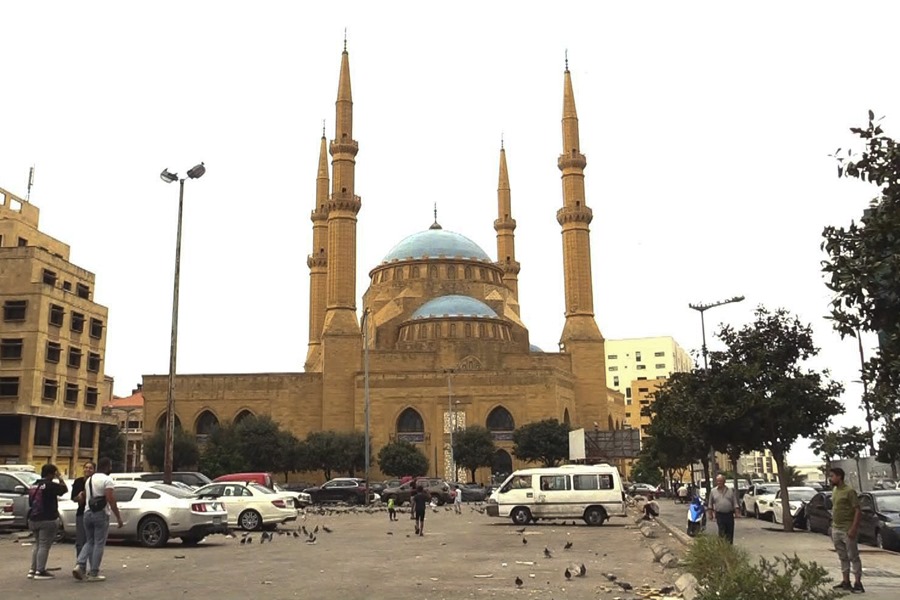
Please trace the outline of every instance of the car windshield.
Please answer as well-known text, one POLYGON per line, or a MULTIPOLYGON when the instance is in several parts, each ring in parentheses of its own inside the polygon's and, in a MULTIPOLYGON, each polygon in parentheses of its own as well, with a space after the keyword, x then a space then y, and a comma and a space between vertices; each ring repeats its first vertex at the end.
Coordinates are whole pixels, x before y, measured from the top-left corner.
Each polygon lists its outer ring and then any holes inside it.
POLYGON ((276 492, 264 486, 257 484, 253 483, 248 486, 260 493, 267 494, 272 494, 276 492))
POLYGON ((163 484, 152 485, 153 490, 178 498, 188 498, 193 496, 193 493, 174 486, 163 484))
POLYGON ((16 473, 19 478, 20 479, 30 486, 41 477, 38 474, 26 471, 22 471, 16 473))
POLYGON ((877 501, 878 507, 881 512, 900 512, 900 494, 893 494, 889 495, 881 495, 877 496, 877 501))
POLYGON ((816 495, 816 491, 812 489, 808 490, 802 489, 797 490, 789 490, 788 496, 789 500, 800 501, 809 501, 812 497, 816 495))

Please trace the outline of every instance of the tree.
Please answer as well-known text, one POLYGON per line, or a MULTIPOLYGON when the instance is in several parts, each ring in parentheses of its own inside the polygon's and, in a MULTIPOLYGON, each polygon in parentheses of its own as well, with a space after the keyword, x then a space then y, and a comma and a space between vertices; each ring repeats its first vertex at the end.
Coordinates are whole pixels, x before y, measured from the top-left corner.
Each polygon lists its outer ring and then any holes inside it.
POLYGON ((477 468, 485 466, 491 466, 496 449, 491 432, 484 427, 475 425, 454 433, 453 453, 456 464, 471 472, 471 481, 475 481, 477 468))
POLYGON ((795 466, 786 465, 784 471, 784 483, 782 487, 791 487, 804 486, 806 481, 806 475, 799 473, 795 466))
POLYGON ((643 450, 633 464, 631 470, 631 480, 635 482, 646 483, 657 487, 662 482, 663 476, 659 464, 650 453, 643 450))
POLYGON ((878 461, 889 463, 891 466, 893 479, 897 480, 898 474, 897 463, 900 462, 900 424, 894 419, 888 419, 881 429, 881 439, 879 443, 876 457, 878 461))
POLYGON ((365 471, 365 436, 363 432, 353 431, 352 432, 340 433, 336 434, 336 451, 334 467, 338 472, 345 472, 351 477, 355 477, 356 471, 365 471))
POLYGON ((337 455, 339 448, 339 443, 337 434, 333 431, 321 431, 319 432, 311 432, 307 435, 306 442, 308 453, 309 463, 311 470, 322 470, 326 479, 331 479, 332 474, 339 462, 337 455))
POLYGON ((812 439, 811 448, 816 456, 822 457, 826 461, 825 470, 826 474, 830 470, 833 459, 840 457, 841 450, 839 436, 838 432, 833 431, 823 430, 812 439))
POLYGON ((98 452, 100 457, 108 457, 112 462, 114 471, 126 471, 125 458, 125 437, 121 432, 118 426, 114 425, 100 425, 99 446, 98 452))
POLYGON ((518 458, 527 462, 541 462, 544 467, 556 467, 569 456, 568 441, 569 426, 554 419, 548 419, 523 425, 513 432, 513 454, 518 458))
POLYGON ((858 479, 859 489, 862 489, 861 475, 859 463, 859 459, 866 450, 869 443, 869 437, 859 426, 841 429, 837 433, 837 441, 840 455, 845 458, 853 459, 855 461, 858 479))
POLYGON ((720 354, 726 376, 736 382, 740 393, 739 401, 754 419, 746 425, 754 429, 764 448, 770 450, 776 463, 781 484, 783 520, 786 531, 792 531, 793 523, 789 510, 785 464, 786 455, 798 437, 811 437, 824 428, 833 416, 843 412, 843 408, 837 398, 843 390, 841 385, 828 379, 827 372, 821 373, 804 367, 805 362, 819 353, 814 344, 811 327, 782 309, 772 312, 760 306, 755 312, 755 320, 739 329, 726 325, 721 328, 719 335, 728 348, 720 354))
POLYGON ((252 472, 272 472, 280 470, 280 455, 281 451, 278 446, 281 432, 279 425, 268 415, 251 415, 241 420, 235 427, 235 436, 238 446, 238 451, 244 462, 246 469, 252 472))
POLYGON ((386 475, 394 477, 412 476, 416 477, 426 475, 429 465, 428 460, 422 452, 414 445, 406 441, 398 440, 384 446, 378 451, 377 461, 381 472, 386 475))
MULTIPOLYGON (((200 451, 195 436, 179 428, 175 428, 172 459, 173 467, 175 471, 195 468, 198 464, 200 459, 200 451)), ((160 471, 164 469, 165 445, 165 429, 159 429, 145 441, 144 448, 145 458, 150 466, 160 471)))
POLYGON ((889 421, 900 412, 900 257, 900 165, 900 144, 884 134, 880 120, 869 110, 867 127, 852 127, 850 131, 864 142, 864 150, 855 156, 849 148, 844 156, 839 148, 835 154, 838 164, 838 176, 858 179, 875 185, 881 195, 872 201, 857 223, 852 221, 848 228, 828 226, 824 230, 822 248, 829 257, 822 263, 827 285, 835 294, 831 304, 831 317, 834 327, 842 337, 859 337, 861 331, 878 334, 879 347, 877 353, 866 361, 862 375, 865 384, 873 384, 872 393, 864 394, 863 401, 868 413, 870 405, 875 417, 889 421))
POLYGON ((199 463, 199 470, 210 477, 215 478, 224 474, 245 472, 249 470, 241 452, 238 436, 234 425, 218 425, 209 435, 203 447, 199 463))

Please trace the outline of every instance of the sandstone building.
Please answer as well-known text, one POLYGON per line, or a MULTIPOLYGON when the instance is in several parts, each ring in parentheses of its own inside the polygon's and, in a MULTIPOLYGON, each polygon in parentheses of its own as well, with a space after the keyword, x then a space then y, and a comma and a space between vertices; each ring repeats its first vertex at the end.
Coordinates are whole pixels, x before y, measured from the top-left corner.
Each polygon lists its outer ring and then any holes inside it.
MULTIPOLYGON (((476 424, 489 428, 499 448, 491 471, 508 474, 517 464, 510 454, 512 431, 521 424, 552 417, 576 427, 622 428, 625 418, 623 395, 607 388, 605 342, 595 320, 591 268, 590 230, 592 212, 585 199, 584 167, 572 81, 568 68, 564 71, 562 149, 557 165, 562 175, 562 202, 556 216, 562 230, 565 319, 558 352, 544 352, 530 344, 527 326, 521 319, 517 280, 520 267, 515 251, 516 226, 504 148, 500 150, 499 168, 496 260, 466 236, 443 229, 437 222, 403 239, 369 271, 369 285, 358 308, 356 231, 361 202, 354 175, 359 145, 353 137, 353 108, 348 52, 341 56, 334 140, 321 139, 316 195, 311 214, 313 241, 308 261, 310 280, 308 353, 303 373, 179 375, 176 382, 176 424, 204 436, 218 423, 236 421, 249 414, 267 414, 300 437, 315 430, 362 430, 365 422, 365 362, 368 358, 372 444, 374 452, 394 438, 417 444, 430 460, 432 472, 450 478, 449 446, 451 429, 476 424)), ((167 376, 149 375, 143 377, 146 434, 165 427, 167 376)))
POLYGON ((112 379, 104 376, 107 308, 93 301, 95 275, 69 262, 70 247, 39 230, 39 209, 34 205, 0 188, 0 300, 3 312, 0 322, 0 462, 33 464, 38 468, 49 461, 57 464, 64 475, 74 475, 78 464, 85 460, 96 460, 100 425, 113 421, 102 414, 102 407, 112 390, 112 379))

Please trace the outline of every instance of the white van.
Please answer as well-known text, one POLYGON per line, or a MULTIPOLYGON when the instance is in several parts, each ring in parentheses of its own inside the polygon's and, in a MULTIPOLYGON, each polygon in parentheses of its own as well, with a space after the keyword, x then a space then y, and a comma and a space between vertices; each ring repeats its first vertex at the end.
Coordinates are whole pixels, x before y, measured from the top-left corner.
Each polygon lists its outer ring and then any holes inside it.
POLYGON ((590 526, 600 526, 612 516, 625 516, 625 498, 618 469, 607 464, 594 465, 566 465, 554 468, 539 468, 519 470, 510 475, 488 500, 487 515, 497 517, 510 517, 518 526, 540 519, 582 519, 590 526))

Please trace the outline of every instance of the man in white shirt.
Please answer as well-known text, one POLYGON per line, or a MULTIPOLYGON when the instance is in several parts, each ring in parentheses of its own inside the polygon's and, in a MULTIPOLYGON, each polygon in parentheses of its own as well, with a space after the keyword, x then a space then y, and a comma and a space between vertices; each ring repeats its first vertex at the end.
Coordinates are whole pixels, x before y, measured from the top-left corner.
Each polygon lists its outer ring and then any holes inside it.
POLYGON ((104 552, 109 529, 110 511, 116 516, 118 528, 122 528, 123 524, 114 495, 114 482, 109 476, 111 469, 111 460, 104 456, 97 462, 97 471, 85 481, 85 496, 87 508, 84 515, 85 543, 77 559, 73 574, 76 579, 94 582, 102 581, 106 578, 98 573, 104 552), (91 569, 87 572, 88 561, 91 569))

